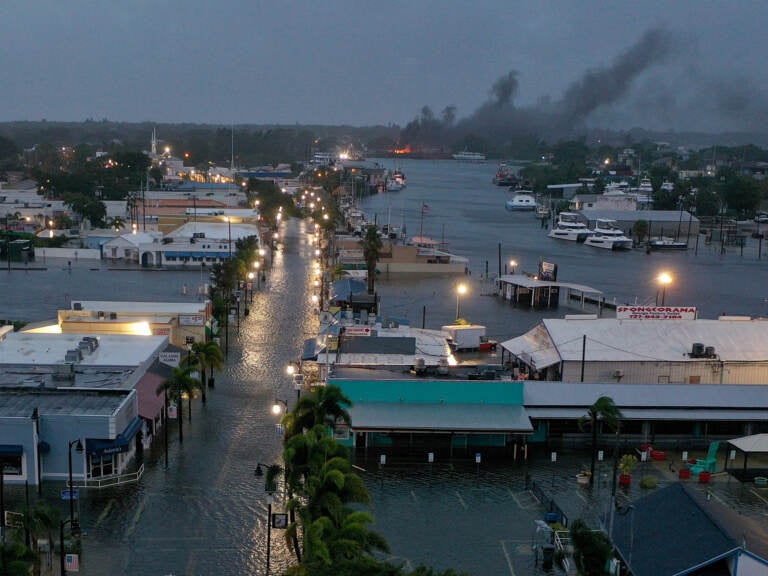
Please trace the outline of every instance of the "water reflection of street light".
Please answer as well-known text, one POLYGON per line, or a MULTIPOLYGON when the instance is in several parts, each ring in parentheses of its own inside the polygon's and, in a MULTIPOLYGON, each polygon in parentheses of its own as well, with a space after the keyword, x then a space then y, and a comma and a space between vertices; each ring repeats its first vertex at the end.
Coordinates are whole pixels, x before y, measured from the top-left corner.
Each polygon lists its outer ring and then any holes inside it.
POLYGON ((459 314, 460 308, 460 295, 466 294, 468 289, 466 284, 461 283, 456 286, 456 319, 460 318, 459 314))
MULTIPOLYGON (((662 272, 657 278, 658 283, 661 287, 662 292, 661 301, 661 306, 665 306, 665 301, 666 289, 668 285, 672 283, 672 278, 670 274, 666 272, 662 272)), ((656 304, 659 305, 658 296, 658 289, 657 292, 656 304)))

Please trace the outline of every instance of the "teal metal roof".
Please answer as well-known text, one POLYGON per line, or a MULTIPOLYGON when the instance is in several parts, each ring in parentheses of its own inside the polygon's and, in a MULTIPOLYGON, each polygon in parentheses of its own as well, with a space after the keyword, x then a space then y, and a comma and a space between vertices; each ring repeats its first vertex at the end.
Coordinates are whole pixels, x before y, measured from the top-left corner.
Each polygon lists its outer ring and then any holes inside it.
POLYGON ((517 405, 487 404, 461 404, 378 402, 356 402, 348 409, 352 422, 352 429, 356 431, 435 432, 488 433, 532 432, 533 428, 524 407, 517 405))

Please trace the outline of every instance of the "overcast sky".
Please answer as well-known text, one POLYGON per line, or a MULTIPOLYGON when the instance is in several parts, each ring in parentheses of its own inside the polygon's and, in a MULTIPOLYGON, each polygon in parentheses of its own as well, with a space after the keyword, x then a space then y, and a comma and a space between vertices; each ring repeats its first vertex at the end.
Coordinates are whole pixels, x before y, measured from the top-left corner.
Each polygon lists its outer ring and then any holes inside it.
POLYGON ((628 72, 625 89, 589 114, 588 123, 616 128, 633 127, 713 130, 754 128, 768 119, 768 4, 767 0, 561 1, 523 0, 472 1, 374 0, 337 1, 173 0, 2 0, 0 7, 0 120, 95 120, 209 123, 406 124, 427 104, 437 113, 448 105, 456 105, 458 119, 469 115, 488 100, 493 81, 513 70, 518 72, 514 106, 524 108, 557 101, 590 69, 609 68, 649 30, 661 29, 673 45, 638 73, 628 72))

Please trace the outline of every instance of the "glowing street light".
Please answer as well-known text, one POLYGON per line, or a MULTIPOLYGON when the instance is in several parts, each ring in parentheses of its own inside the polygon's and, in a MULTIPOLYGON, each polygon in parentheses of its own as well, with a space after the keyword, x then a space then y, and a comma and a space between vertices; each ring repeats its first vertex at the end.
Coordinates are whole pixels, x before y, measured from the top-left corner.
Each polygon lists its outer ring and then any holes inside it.
MULTIPOLYGON (((661 272, 657 278, 657 281, 661 287, 662 291, 661 306, 665 306, 665 300, 666 290, 667 286, 671 284, 673 280, 672 276, 666 272, 661 272)), ((658 299, 658 289, 657 292, 657 305, 659 304, 658 299)))
POLYGON ((456 288, 456 319, 460 318, 459 314, 460 308, 460 296, 466 294, 468 290, 467 285, 463 283, 459 283, 456 288))
POLYGON ((511 274, 515 275, 515 270, 517 265, 518 265, 517 261, 513 259, 509 263, 511 270, 511 274))

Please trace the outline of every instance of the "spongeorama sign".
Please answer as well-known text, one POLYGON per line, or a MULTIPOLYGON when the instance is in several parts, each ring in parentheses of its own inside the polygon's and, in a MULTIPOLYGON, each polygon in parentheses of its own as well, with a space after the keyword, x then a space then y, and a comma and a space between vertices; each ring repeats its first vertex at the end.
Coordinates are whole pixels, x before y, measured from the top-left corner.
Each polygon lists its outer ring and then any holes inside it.
POLYGON ((696 319, 696 307, 682 306, 617 306, 616 313, 617 319, 652 319, 656 320, 660 319, 665 320, 692 320, 696 319))

